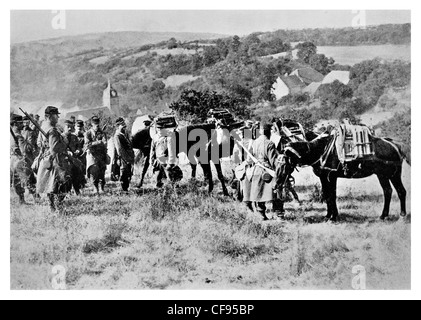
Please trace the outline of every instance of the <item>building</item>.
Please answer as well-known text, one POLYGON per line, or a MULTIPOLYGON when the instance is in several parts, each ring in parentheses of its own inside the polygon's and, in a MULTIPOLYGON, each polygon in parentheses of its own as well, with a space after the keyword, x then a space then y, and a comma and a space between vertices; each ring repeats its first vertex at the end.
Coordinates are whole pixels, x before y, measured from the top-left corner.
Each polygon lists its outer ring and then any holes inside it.
POLYGON ((324 80, 324 76, 313 68, 307 67, 309 68, 303 68, 297 69, 290 74, 298 77, 301 81, 307 85, 309 85, 312 83, 317 82, 315 83, 321 82, 324 80))
POLYGON ((332 83, 337 80, 346 85, 349 83, 350 79, 350 72, 348 71, 332 71, 323 79, 322 84, 328 84, 332 83))
POLYGON ((288 95, 293 94, 301 93, 304 88, 305 88, 305 84, 295 75, 291 75, 293 76, 286 76, 278 77, 276 82, 273 84, 272 88, 271 93, 275 95, 276 99, 278 100, 288 95))
POLYGON ((117 92, 112 86, 110 80, 108 80, 108 84, 107 88, 103 91, 103 105, 102 107, 87 109, 83 109, 76 107, 77 110, 73 110, 66 113, 65 118, 68 119, 73 115, 77 120, 81 120, 85 121, 89 119, 94 115, 103 114, 101 115, 117 117, 121 116, 121 112, 119 102, 119 97, 117 92))
POLYGON ((310 97, 314 98, 316 92, 321 85, 323 83, 319 82, 314 82, 310 84, 305 88, 303 89, 303 93, 307 93, 311 96, 310 97))

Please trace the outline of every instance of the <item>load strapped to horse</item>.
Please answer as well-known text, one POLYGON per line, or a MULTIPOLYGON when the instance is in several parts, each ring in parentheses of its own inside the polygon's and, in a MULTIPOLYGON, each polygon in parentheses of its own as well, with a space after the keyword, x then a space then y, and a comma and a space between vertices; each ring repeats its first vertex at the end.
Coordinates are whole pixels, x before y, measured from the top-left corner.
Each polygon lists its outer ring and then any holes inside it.
POLYGON ((286 145, 291 142, 306 141, 306 137, 305 132, 301 124, 295 120, 289 119, 284 119, 280 118, 278 119, 273 119, 274 126, 273 127, 275 134, 272 134, 271 141, 275 143, 279 152, 283 152, 286 145))
POLYGON ((332 152, 336 152, 339 162, 344 168, 346 173, 347 166, 350 164, 359 163, 363 161, 371 161, 375 159, 375 154, 373 144, 373 136, 371 130, 367 126, 362 124, 356 125, 351 124, 348 119, 344 119, 341 123, 336 126, 330 133, 333 137, 332 141, 321 158, 321 167, 333 170, 337 170, 337 167, 330 167, 327 165, 328 159, 332 152))
POLYGON ((336 137, 335 141, 339 159, 343 164, 347 162, 352 161, 359 159, 369 159, 373 157, 374 153, 372 143, 372 135, 370 130, 367 126, 363 125, 354 125, 350 124, 349 120, 345 119, 342 124, 339 125, 336 130, 336 137))

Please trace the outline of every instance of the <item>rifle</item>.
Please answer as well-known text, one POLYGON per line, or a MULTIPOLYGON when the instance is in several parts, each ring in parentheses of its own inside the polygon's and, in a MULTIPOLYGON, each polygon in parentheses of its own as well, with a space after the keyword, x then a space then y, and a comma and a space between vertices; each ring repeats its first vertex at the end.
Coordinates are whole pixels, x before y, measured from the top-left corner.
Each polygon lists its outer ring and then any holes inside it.
POLYGON ((272 178, 276 178, 276 173, 275 171, 271 169, 266 167, 259 162, 252 154, 241 142, 236 140, 236 142, 250 157, 255 164, 255 165, 260 167, 264 169, 272 178))
POLYGON ((47 134, 43 130, 40 125, 36 122, 37 121, 21 108, 18 109, 30 120, 43 136, 47 138, 47 134))
MULTIPOLYGON (((21 108, 18 109, 24 114, 24 115, 28 117, 28 118, 34 125, 44 137, 48 139, 48 137, 44 130, 41 127, 36 121, 33 117, 32 117, 26 112, 21 108)), ((69 148, 69 144, 65 142, 63 137, 60 133, 59 137, 60 135, 61 142, 62 142, 66 145, 67 149, 71 149, 69 148)), ((74 164, 73 159, 72 157, 68 157, 69 161, 73 164, 74 164)))

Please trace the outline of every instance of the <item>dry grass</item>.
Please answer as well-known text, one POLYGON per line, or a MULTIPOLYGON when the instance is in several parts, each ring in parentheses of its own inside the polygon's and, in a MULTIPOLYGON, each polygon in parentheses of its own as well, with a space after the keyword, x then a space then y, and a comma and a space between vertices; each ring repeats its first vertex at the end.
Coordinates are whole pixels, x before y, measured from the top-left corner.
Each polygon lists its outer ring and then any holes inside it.
POLYGON ((49 213, 47 206, 32 204, 20 207, 13 193, 11 199, 11 289, 51 289, 52 269, 54 265, 63 265, 67 271, 66 278, 68 289, 351 289, 353 267, 360 264, 367 269, 367 289, 409 289, 411 270, 411 218, 397 220, 398 202, 394 196, 391 212, 394 218, 386 223, 377 220, 382 208, 382 197, 371 178, 356 182, 339 182, 339 206, 343 221, 336 225, 321 222, 326 206, 311 199, 316 181, 308 169, 297 174, 297 189, 303 201, 301 206, 294 202, 286 204, 286 209, 297 219, 286 222, 262 222, 256 214, 248 214, 244 206, 222 196, 219 183, 211 197, 202 183, 188 183, 186 178, 178 189, 166 188, 160 191, 153 190, 151 180, 140 193, 119 194, 116 184, 109 184, 109 196, 96 197, 87 189, 80 198, 72 195, 66 200, 67 208, 60 216, 49 213))

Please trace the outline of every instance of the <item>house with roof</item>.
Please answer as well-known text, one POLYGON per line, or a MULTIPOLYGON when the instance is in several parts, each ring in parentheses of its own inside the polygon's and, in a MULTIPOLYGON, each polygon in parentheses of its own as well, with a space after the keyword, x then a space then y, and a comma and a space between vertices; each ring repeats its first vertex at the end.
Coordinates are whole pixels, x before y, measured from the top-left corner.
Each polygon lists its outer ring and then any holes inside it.
POLYGON ((302 92, 304 93, 308 93, 310 96, 310 97, 314 98, 316 92, 322 84, 322 82, 314 82, 308 85, 308 86, 304 88, 302 92))
POLYGON ((297 76, 301 81, 307 85, 309 85, 312 83, 317 82, 315 83, 322 82, 324 79, 324 75, 312 68, 308 67, 306 68, 300 68, 295 70, 290 74, 297 76))
POLYGON ((302 91, 306 86, 296 75, 293 75, 289 76, 282 76, 278 77, 275 83, 273 84, 271 92, 276 98, 278 100, 288 95, 293 94, 301 93, 302 91))
POLYGON ((322 82, 322 84, 328 84, 332 83, 337 80, 346 85, 349 83, 350 79, 350 73, 349 71, 345 71, 333 70, 335 71, 331 71, 328 75, 326 75, 322 82))

